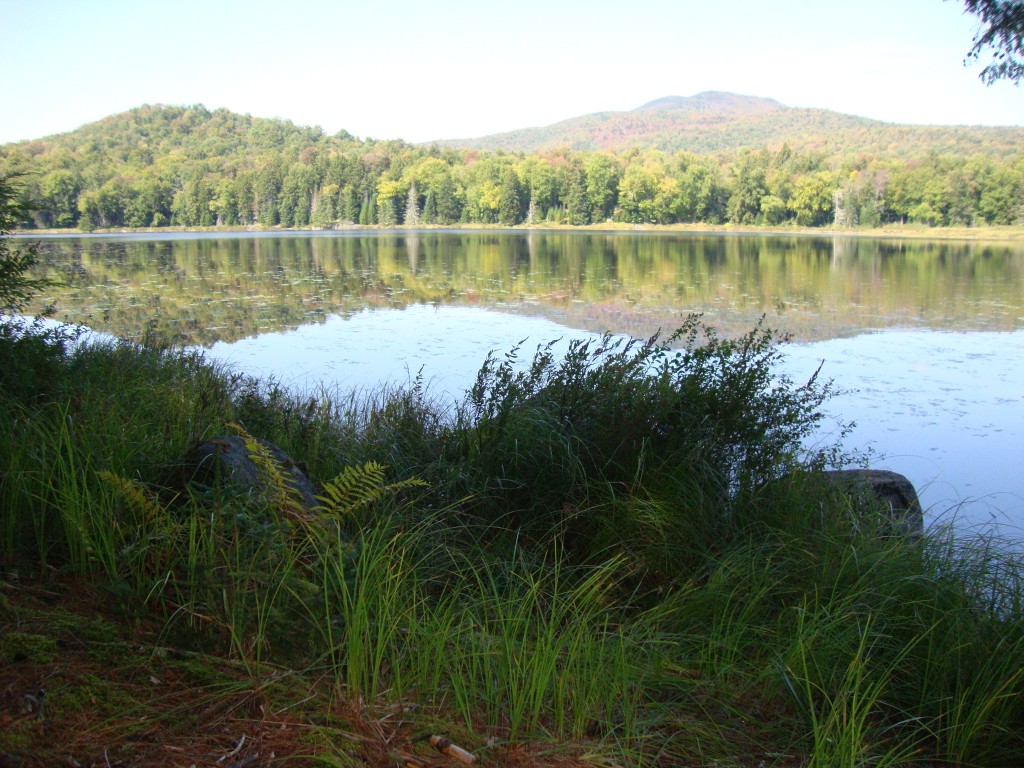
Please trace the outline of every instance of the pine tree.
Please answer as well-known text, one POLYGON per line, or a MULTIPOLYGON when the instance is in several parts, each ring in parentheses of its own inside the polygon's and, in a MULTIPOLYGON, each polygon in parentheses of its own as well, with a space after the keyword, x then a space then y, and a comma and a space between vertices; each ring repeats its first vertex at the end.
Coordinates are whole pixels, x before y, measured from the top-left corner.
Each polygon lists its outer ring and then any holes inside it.
POLYGON ((357 193, 352 185, 347 185, 344 190, 343 197, 342 220, 348 223, 356 223, 360 218, 360 206, 357 193))
POLYGON ((386 197, 379 200, 377 208, 377 215, 378 223, 382 226, 393 226, 398 222, 395 200, 393 197, 386 197))
POLYGON ((529 226, 535 225, 539 219, 539 214, 535 190, 531 190, 530 200, 525 223, 529 226))
POLYGON ((437 193, 437 224, 452 224, 461 220, 463 211, 456 196, 455 183, 446 175, 441 180, 437 193))
POLYGON ((518 224, 521 218, 520 186, 514 172, 509 168, 504 175, 500 187, 499 216, 500 223, 506 226, 512 226, 518 224))
POLYGON ((427 194, 421 218, 422 224, 436 224, 438 215, 437 208, 436 196, 432 188, 427 194))
POLYGON ((577 161, 573 161, 568 171, 567 189, 565 198, 566 216, 569 224, 576 226, 585 225, 591 223, 591 214, 589 201, 587 197, 586 181, 583 166, 577 161))
POLYGON ((413 181, 410 188, 405 210, 404 222, 406 226, 415 227, 419 225, 420 221, 420 216, 418 206, 418 197, 416 192, 415 181, 413 181))

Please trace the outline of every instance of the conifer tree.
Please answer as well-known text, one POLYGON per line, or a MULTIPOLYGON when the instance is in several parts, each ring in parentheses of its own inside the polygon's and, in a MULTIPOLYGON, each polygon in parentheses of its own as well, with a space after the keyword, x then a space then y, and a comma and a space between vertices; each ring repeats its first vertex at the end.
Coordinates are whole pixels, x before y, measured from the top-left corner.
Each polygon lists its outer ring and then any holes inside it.
POLYGON ((355 188, 350 184, 345 187, 343 194, 343 203, 341 215, 341 219, 348 223, 356 223, 359 219, 361 210, 357 194, 355 188))
POLYGON ((535 225, 539 219, 539 213, 537 204, 536 191, 531 189, 530 199, 525 223, 530 226, 535 225))
POLYGON ((499 214, 499 222, 506 226, 512 226, 519 223, 521 219, 520 187, 514 171, 507 169, 504 175, 500 186, 499 214))
POLYGON ((587 197, 586 180, 584 170, 580 162, 575 159, 568 170, 567 188, 565 200, 566 214, 568 223, 576 226, 589 224, 591 220, 590 205, 587 197))
POLYGON ((442 178, 437 191, 437 224, 452 224, 461 220, 463 211, 456 197, 455 183, 447 175, 442 178))
POLYGON ((432 188, 427 194, 421 218, 422 224, 435 224, 438 218, 436 196, 432 188))
POLYGON ((420 215, 418 207, 418 197, 416 192, 415 181, 413 181, 410 187, 409 193, 406 204, 404 222, 406 226, 414 227, 419 225, 420 221, 420 215))
POLYGON ((397 213, 395 203, 395 199, 391 197, 380 198, 377 208, 377 215, 378 223, 382 226, 394 226, 397 222, 397 213))

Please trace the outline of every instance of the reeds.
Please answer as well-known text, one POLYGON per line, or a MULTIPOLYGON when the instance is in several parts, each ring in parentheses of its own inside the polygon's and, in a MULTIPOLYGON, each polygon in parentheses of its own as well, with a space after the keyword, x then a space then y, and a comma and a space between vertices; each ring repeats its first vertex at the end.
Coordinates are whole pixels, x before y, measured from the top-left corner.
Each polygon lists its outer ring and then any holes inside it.
POLYGON ((46 356, 55 380, 0 392, 0 557, 8 568, 60 569, 112 590, 120 612, 160 617, 175 643, 238 658, 258 689, 272 664, 331 679, 337 696, 372 713, 388 705, 416 706, 425 718, 448 720, 492 743, 535 741, 584 744, 586 753, 620 764, 741 763, 753 753, 786 764, 845 766, 914 764, 1007 765, 1024 761, 1024 572, 1019 556, 997 542, 931 531, 921 539, 891 537, 889 521, 861 508, 815 474, 829 456, 800 453, 824 392, 814 381, 798 388, 768 376, 775 340, 758 332, 738 342, 723 342, 690 323, 680 337, 689 351, 679 357, 658 342, 574 346, 563 360, 542 348, 531 363, 489 361, 468 400, 453 410, 432 399, 421 382, 359 397, 304 397, 209 366, 197 354, 121 343, 54 349, 35 339, 17 354, 46 356), (237 423, 266 481, 265 491, 185 482, 179 461, 196 439, 224 433, 237 423), (304 508, 255 434, 304 462, 322 490, 319 509, 304 508))

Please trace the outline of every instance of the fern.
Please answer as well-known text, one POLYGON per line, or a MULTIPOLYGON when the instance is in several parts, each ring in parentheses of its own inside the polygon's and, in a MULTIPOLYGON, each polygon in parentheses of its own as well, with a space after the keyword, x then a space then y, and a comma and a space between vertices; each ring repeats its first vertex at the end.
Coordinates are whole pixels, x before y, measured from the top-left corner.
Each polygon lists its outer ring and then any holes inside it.
POLYGON ((255 467, 272 506, 279 512, 284 514, 287 519, 304 523, 308 522, 309 512, 288 480, 286 470, 273 455, 267 445, 251 435, 238 423, 230 423, 229 427, 237 432, 243 440, 250 459, 255 467))
POLYGON ((152 521, 166 517, 166 510, 148 491, 140 482, 128 479, 106 470, 97 471, 97 476, 108 485, 112 487, 129 509, 144 519, 152 521))
POLYGON ((100 470, 96 474, 101 481, 112 488, 121 502, 134 519, 113 519, 110 534, 120 562, 118 569, 122 575, 129 575, 137 585, 146 581, 146 574, 167 572, 175 560, 181 524, 172 513, 141 483, 106 470, 100 470))
POLYGON ((325 513, 337 516, 350 516, 360 509, 386 496, 407 488, 427 486, 425 482, 418 478, 412 478, 388 484, 384 484, 386 466, 373 461, 369 461, 360 466, 349 466, 324 485, 324 494, 317 496, 325 513))

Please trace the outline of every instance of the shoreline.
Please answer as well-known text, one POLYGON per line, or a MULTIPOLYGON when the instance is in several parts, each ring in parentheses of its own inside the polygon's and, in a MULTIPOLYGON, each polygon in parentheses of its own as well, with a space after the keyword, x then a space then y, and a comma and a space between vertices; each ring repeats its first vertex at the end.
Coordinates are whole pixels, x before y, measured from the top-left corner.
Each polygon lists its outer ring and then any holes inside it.
POLYGON ((877 228, 818 228, 781 226, 721 225, 697 223, 660 225, 608 222, 577 226, 557 224, 507 226, 482 224, 425 225, 414 227, 370 225, 341 225, 329 228, 317 227, 286 228, 250 225, 200 227, 177 227, 109 228, 86 231, 78 229, 17 229, 11 234, 20 238, 38 236, 86 236, 130 234, 254 233, 297 233, 362 231, 371 232, 420 232, 461 230, 470 231, 541 232, 547 231, 568 232, 623 232, 822 237, 835 237, 865 239, 919 239, 1006 242, 1024 242, 1024 226, 934 227, 895 224, 877 228))

